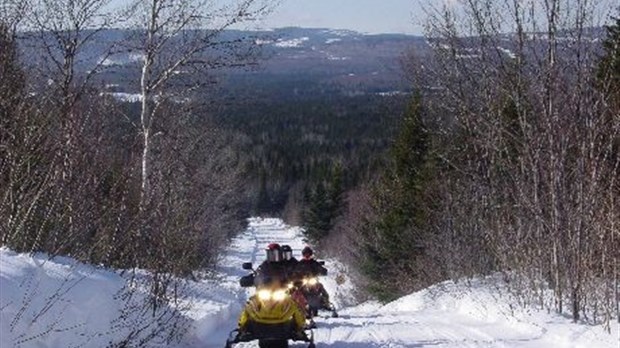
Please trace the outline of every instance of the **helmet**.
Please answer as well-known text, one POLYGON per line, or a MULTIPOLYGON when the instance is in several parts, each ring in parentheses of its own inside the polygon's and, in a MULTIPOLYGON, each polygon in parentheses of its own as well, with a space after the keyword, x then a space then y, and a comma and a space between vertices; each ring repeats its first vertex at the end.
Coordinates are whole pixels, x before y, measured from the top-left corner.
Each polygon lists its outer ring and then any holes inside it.
POLYGON ((302 251, 302 256, 303 254, 304 258, 309 258, 313 255, 313 251, 310 247, 306 246, 302 251))
POLYGON ((280 245, 276 243, 272 243, 270 244, 269 244, 266 250, 266 255, 267 261, 272 262, 278 262, 282 261, 282 254, 280 245))
POLYGON ((289 261, 287 260, 291 260, 293 256, 293 252, 291 247, 288 245, 283 245, 281 248, 282 253, 283 255, 283 259, 289 261))
POLYGON ((268 251, 269 250, 279 249, 282 247, 277 243, 272 243, 267 246, 268 251))

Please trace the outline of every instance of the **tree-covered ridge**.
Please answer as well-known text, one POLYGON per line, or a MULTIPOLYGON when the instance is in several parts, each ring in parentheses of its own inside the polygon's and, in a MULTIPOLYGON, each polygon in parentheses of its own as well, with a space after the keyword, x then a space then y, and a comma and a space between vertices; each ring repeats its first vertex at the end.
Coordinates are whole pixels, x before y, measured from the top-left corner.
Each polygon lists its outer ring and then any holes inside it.
POLYGON ((384 160, 384 151, 388 148, 400 115, 404 97, 398 96, 365 95, 359 96, 333 95, 329 98, 296 99, 280 101, 276 100, 243 103, 231 107, 217 119, 220 124, 245 134, 244 152, 248 155, 248 172, 260 191, 269 194, 262 195, 259 212, 281 212, 288 199, 290 189, 297 184, 302 184, 305 198, 319 183, 329 181, 335 166, 342 166, 343 185, 350 188, 375 171, 384 160))

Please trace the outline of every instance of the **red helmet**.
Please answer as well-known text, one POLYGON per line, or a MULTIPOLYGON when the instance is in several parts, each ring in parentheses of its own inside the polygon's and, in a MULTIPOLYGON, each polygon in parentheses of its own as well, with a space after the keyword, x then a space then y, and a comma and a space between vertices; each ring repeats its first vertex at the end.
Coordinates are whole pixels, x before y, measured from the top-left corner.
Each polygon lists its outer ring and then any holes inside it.
POLYGON ((304 258, 308 258, 312 257, 313 253, 313 250, 308 246, 306 246, 302 251, 302 256, 303 254, 304 258))
POLYGON ((267 246, 267 250, 272 250, 279 249, 281 248, 279 244, 277 243, 272 243, 267 246))

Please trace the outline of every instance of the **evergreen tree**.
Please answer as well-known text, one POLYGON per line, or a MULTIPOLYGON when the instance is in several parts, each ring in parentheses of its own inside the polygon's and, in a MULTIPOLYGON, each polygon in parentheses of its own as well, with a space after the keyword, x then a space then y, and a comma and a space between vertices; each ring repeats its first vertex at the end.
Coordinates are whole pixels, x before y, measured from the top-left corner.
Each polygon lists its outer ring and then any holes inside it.
MULTIPOLYGON (((615 18, 612 25, 605 26, 607 35, 603 43, 603 47, 604 53, 599 63, 597 75, 600 87, 602 91, 609 99, 613 111, 609 115, 610 119, 620 111, 620 16, 615 18)), ((612 165, 616 163, 620 154, 620 139, 616 139, 613 144, 612 153, 610 157, 610 161, 612 165)), ((613 124, 612 120, 608 119, 608 123, 613 124)))
POLYGON ((17 51, 17 47, 14 35, 10 31, 6 25, 0 22, 0 115, 2 115, 2 120, 7 121, 9 117, 15 117, 9 114, 16 106, 24 88, 24 77, 21 68, 18 63, 17 51))
POLYGON ((262 170, 260 174, 258 193, 257 196, 255 210, 254 208, 256 214, 263 214, 270 213, 272 209, 271 199, 270 198, 269 193, 267 189, 266 175, 262 170))
POLYGON ((604 53, 598 67, 598 76, 599 80, 603 86, 604 91, 609 94, 616 103, 620 103, 620 17, 614 19, 614 23, 605 27, 607 34, 606 38, 603 42, 603 47, 604 53))
POLYGON ((340 216, 344 205, 343 171, 341 165, 337 165, 330 171, 328 183, 320 182, 310 196, 308 209, 304 216, 305 234, 308 239, 315 243, 320 243, 324 238, 328 236, 338 216, 340 216))
POLYGON ((344 172, 343 168, 341 164, 337 164, 332 170, 329 185, 327 190, 327 194, 329 209, 331 213, 330 220, 331 220, 330 229, 333 227, 333 223, 336 218, 341 215, 344 205, 344 172))
POLYGON ((374 208, 376 212, 376 218, 369 222, 364 232, 365 242, 365 261, 363 269, 371 281, 370 291, 383 301, 394 299, 408 289, 409 285, 421 277, 418 260, 423 254, 425 228, 428 220, 427 214, 426 185, 431 179, 432 166, 429 160, 429 137, 422 121, 421 97, 416 96, 411 103, 404 118, 401 130, 390 152, 391 164, 374 190, 374 208))
POLYGON ((329 222, 330 218, 329 205, 329 201, 328 201, 325 187, 323 183, 319 183, 316 188, 312 193, 310 199, 309 206, 305 215, 304 214, 305 235, 310 241, 317 242, 326 237, 329 232, 330 226, 329 222))

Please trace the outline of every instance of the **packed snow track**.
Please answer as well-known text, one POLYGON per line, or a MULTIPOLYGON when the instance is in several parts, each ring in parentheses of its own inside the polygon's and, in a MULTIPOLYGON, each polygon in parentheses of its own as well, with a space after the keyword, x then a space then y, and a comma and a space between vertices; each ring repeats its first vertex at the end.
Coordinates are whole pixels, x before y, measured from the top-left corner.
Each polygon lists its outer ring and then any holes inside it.
MULTIPOLYGON (((500 292, 503 282, 493 277, 459 282, 446 282, 404 297, 386 305, 373 302, 357 304, 352 295, 354 289, 345 266, 336 260, 326 259, 329 275, 322 279, 341 317, 331 318, 328 313, 316 319, 317 327, 314 331, 316 347, 364 348, 369 347, 433 347, 469 347, 620 348, 618 324, 613 323, 609 334, 603 327, 572 323, 569 318, 520 306, 508 292, 500 292)), ((19 254, 5 248, 0 248, 0 348, 105 347, 133 335, 136 327, 152 327, 155 333, 163 336, 148 342, 147 347, 171 347, 160 326, 150 326, 152 317, 135 310, 147 299, 148 290, 134 286, 128 273, 83 264, 66 257, 49 258, 46 254, 19 254), (129 300, 118 294, 125 294, 127 287, 135 290, 129 300)), ((239 278, 248 273, 241 268, 242 262, 253 262, 256 266, 264 260, 264 248, 272 242, 291 245, 297 258, 304 245, 300 228, 287 226, 281 220, 254 218, 249 221, 249 227, 229 244, 215 275, 199 281, 183 281, 180 306, 172 310, 181 315, 183 328, 188 328, 175 348, 223 348, 230 331, 234 329, 241 309, 254 290, 239 287, 239 278)), ((148 278, 150 273, 138 269, 135 274, 138 279, 148 278)), ((234 345, 239 348, 258 347, 256 342, 234 345)), ((307 347, 301 343, 291 343, 292 347, 307 347)))
MULTIPOLYGON (((387 305, 371 302, 353 306, 352 286, 346 277, 346 267, 335 261, 328 259, 326 265, 330 274, 322 280, 339 311, 340 318, 331 318, 327 313, 316 319, 318 328, 314 330, 316 347, 336 347, 351 348, 374 347, 530 347, 620 347, 613 334, 606 333, 599 327, 572 324, 568 319, 540 312, 528 313, 511 310, 510 297, 500 298, 493 292, 493 280, 477 281, 457 285, 450 282, 407 296, 387 305)), ((228 332, 236 327, 236 319, 242 306, 254 290, 238 288, 239 277, 247 273, 241 269, 242 262, 252 262, 257 265, 264 260, 264 249, 271 241, 289 245, 293 248, 295 257, 299 257, 301 249, 305 246, 299 228, 286 226, 281 220, 255 218, 250 221, 249 228, 234 240, 222 262, 223 286, 229 288, 238 302, 229 305, 237 311, 228 311, 232 316, 210 327, 209 332, 197 332, 197 347, 223 347, 228 332)), ((259 347, 256 343, 237 344, 236 347, 259 347)), ((291 347, 306 347, 303 343, 291 343, 291 347)))

